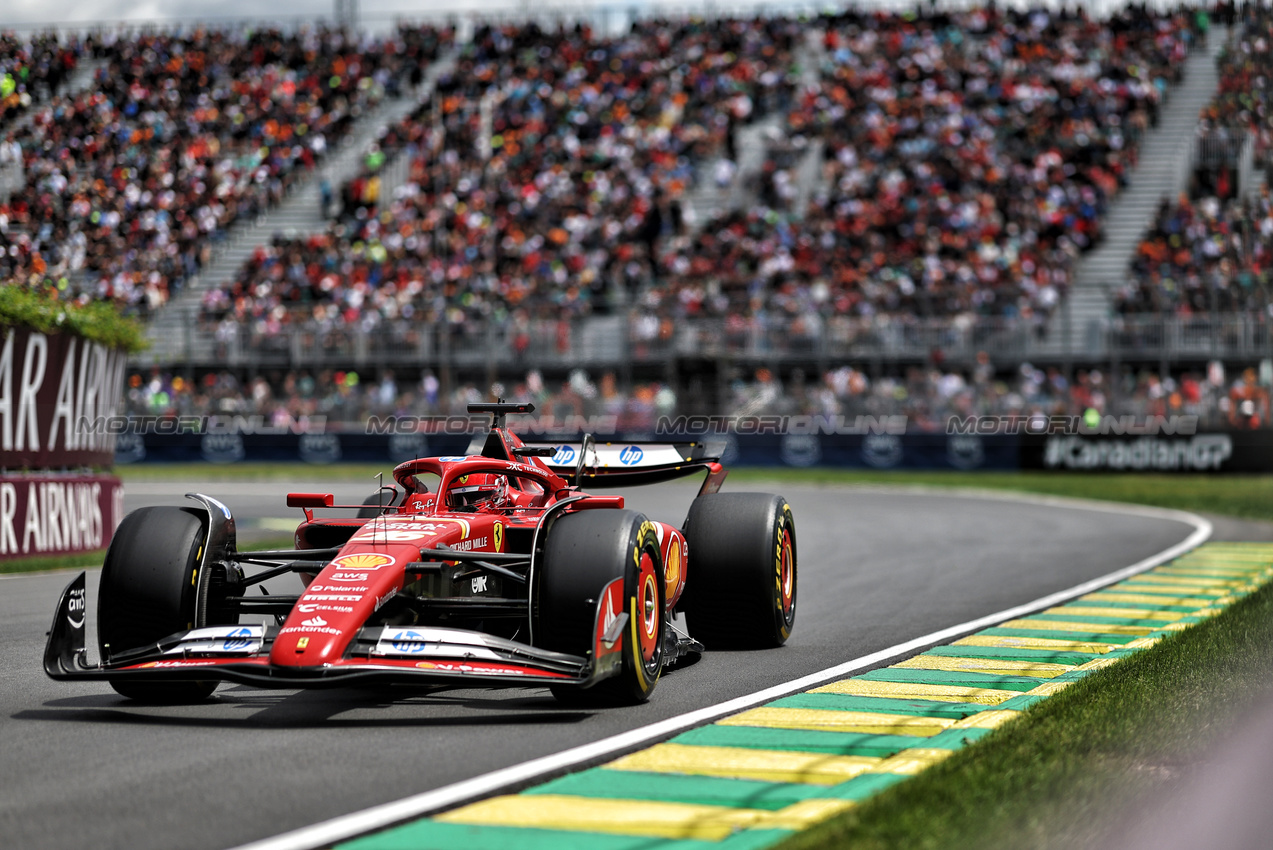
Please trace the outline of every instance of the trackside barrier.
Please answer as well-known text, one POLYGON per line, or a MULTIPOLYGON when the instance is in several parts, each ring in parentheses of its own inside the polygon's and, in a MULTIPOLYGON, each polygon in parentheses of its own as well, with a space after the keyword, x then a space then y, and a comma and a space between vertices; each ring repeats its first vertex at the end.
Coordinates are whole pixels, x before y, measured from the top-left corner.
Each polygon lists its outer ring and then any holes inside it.
MULTIPOLYGON (((1273 433, 1266 431, 1218 431, 1192 434, 986 434, 898 433, 738 434, 704 435, 702 439, 724 442, 723 463, 728 467, 824 467, 857 469, 962 470, 1037 470, 1137 472, 1273 472, 1273 433)), ((395 464, 419 456, 464 454, 469 444, 470 434, 369 434, 362 432, 330 430, 316 433, 126 433, 116 436, 116 464, 203 462, 222 464, 265 462, 299 462, 318 465, 346 462, 395 464)), ((648 434, 627 434, 597 439, 618 444, 658 439, 648 434)), ((580 434, 558 435, 562 443, 578 442, 580 434)))

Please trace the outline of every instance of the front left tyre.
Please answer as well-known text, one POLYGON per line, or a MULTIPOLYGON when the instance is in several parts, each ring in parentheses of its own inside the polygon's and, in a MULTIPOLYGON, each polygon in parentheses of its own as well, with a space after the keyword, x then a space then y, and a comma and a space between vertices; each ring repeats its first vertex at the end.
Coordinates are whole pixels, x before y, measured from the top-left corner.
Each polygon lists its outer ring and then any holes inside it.
MULTIPOLYGON (((201 510, 184 507, 160 506, 139 509, 127 515, 116 530, 104 561, 99 588, 98 631, 103 660, 126 651, 146 647, 172 634, 204 625, 197 612, 198 571, 207 537, 207 515, 201 510)), ((192 702, 206 699, 218 685, 215 681, 145 682, 122 678, 109 680, 113 688, 124 697, 154 704, 192 702)))

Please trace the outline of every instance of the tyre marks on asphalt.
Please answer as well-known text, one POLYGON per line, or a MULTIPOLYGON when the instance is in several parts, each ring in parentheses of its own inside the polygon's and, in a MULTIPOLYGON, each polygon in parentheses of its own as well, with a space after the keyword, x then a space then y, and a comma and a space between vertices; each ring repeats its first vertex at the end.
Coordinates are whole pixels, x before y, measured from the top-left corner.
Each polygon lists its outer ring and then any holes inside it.
POLYGON ((1273 544, 1208 544, 1148 572, 1022 619, 1012 620, 894 664, 744 711, 591 769, 570 774, 515 794, 494 797, 341 844, 338 850, 482 850, 498 848, 624 850, 758 850, 832 816, 943 759, 1084 676, 1213 615, 1273 578, 1273 544))

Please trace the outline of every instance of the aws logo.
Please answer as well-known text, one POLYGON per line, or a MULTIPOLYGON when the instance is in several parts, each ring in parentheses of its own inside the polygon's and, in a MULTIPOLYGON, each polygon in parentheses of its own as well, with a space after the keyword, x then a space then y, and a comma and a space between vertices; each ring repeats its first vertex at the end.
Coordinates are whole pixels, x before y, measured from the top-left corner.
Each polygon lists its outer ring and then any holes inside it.
POLYGON ((361 553, 343 556, 332 561, 332 565, 336 566, 338 569, 350 571, 354 570, 363 571, 375 570, 396 563, 396 558, 389 555, 374 553, 361 553))

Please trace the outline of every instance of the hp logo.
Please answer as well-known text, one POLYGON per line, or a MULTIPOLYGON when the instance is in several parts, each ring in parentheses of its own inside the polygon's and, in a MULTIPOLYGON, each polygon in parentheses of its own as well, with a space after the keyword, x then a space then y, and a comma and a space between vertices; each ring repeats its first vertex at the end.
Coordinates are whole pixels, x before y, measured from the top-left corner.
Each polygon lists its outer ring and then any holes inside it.
POLYGON ((575 449, 568 445, 563 445, 558 447, 556 454, 552 457, 552 463, 556 465, 568 465, 574 461, 576 454, 575 449))
POLYGON ((392 645, 394 649, 399 652, 415 654, 422 653, 425 648, 423 640, 423 635, 414 631, 408 631, 395 634, 392 639, 392 645))
POLYGON ((223 642, 223 650, 228 651, 233 651, 246 649, 251 643, 252 631, 247 628, 240 628, 229 633, 225 638, 223 642))
POLYGON ((619 457, 621 463, 625 465, 634 465, 640 462, 643 457, 643 451, 640 447, 633 445, 629 445, 622 450, 619 457))

